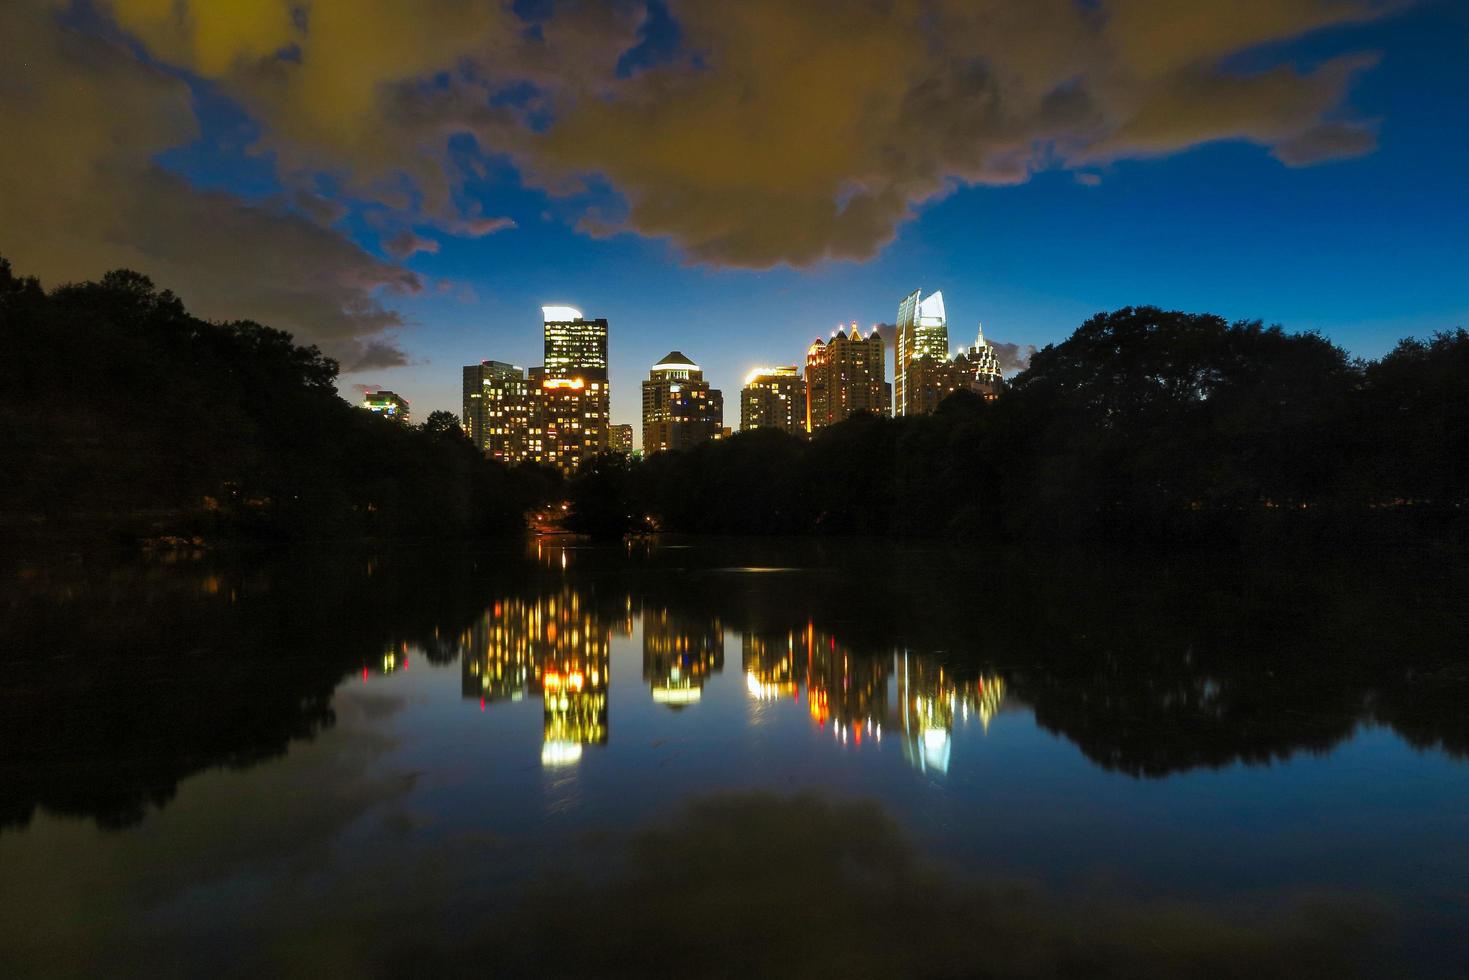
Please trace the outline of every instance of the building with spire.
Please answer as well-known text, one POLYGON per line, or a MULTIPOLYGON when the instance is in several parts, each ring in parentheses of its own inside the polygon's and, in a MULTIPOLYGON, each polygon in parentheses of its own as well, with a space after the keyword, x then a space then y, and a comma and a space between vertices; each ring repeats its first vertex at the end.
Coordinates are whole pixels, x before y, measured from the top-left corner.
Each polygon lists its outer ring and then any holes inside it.
POLYGON ((642 383, 643 454, 647 455, 662 451, 687 449, 707 441, 720 438, 723 431, 723 393, 710 387, 698 365, 679 351, 672 351, 650 368, 650 377, 642 383))
POLYGON ((952 362, 956 390, 962 387, 975 392, 989 401, 997 398, 1003 385, 1003 376, 995 348, 985 340, 982 323, 980 323, 975 344, 966 350, 956 354, 952 362))
POLYGON ((806 394, 805 385, 796 366, 758 367, 747 376, 741 392, 740 431, 747 431, 763 428, 773 428, 792 433, 806 433, 806 394))
POLYGON ((812 433, 848 418, 858 412, 888 414, 891 400, 891 389, 886 380, 884 343, 875 327, 865 339, 854 321, 849 330, 839 328, 827 342, 817 338, 808 350, 806 361, 807 430, 812 433))

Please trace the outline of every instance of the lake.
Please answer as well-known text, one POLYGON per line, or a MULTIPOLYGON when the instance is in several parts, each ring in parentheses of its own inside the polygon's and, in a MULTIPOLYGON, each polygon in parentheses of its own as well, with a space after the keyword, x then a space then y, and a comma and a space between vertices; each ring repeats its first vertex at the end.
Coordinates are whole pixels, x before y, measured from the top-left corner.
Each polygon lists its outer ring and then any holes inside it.
POLYGON ((603 546, 548 537, 498 549, 310 549, 8 562, 0 602, 0 975, 214 975, 1163 976, 1464 976, 1469 954, 1469 575, 1446 559, 1357 555, 1330 562, 1276 554, 1152 557, 830 541, 658 540, 603 546))

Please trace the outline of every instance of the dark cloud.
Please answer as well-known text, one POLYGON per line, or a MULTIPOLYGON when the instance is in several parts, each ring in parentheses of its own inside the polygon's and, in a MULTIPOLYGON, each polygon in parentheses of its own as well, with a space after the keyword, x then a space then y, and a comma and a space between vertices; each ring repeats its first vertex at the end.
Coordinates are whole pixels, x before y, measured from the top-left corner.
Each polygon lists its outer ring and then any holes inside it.
POLYGON ((1032 357, 1036 350, 1036 346, 1031 344, 1022 345, 1011 343, 990 341, 995 350, 1001 370, 1008 377, 1028 368, 1032 357))
POLYGON ((439 243, 435 240, 419 236, 410 230, 404 229, 386 239, 383 243, 384 250, 395 259, 404 260, 420 252, 433 254, 439 252, 439 243))
MULTIPOLYGON (((343 369, 349 373, 406 366, 411 363, 409 357, 394 342, 386 340, 373 340, 361 344, 355 357, 343 363, 343 369)), ((372 390, 378 390, 375 385, 372 390)))
POLYGON ((892 0, 885 2, 750 0, 736 5, 669 0, 682 44, 632 73, 617 71, 621 58, 643 41, 644 8, 638 3, 559 4, 529 32, 508 6, 432 0, 409 6, 378 0, 311 0, 306 18, 291 18, 287 4, 109 0, 108 9, 155 57, 218 83, 258 118, 286 176, 309 180, 321 169, 340 174, 354 193, 406 210, 452 234, 479 235, 510 226, 506 220, 461 213, 455 192, 467 171, 448 157, 449 138, 469 133, 484 151, 508 155, 527 182, 556 195, 580 194, 594 177, 611 185, 626 205, 615 220, 592 214, 577 227, 599 237, 624 231, 669 239, 694 262, 756 267, 872 257, 921 206, 965 184, 1014 185, 1042 167, 1074 167, 1170 153, 1216 139, 1255 142, 1291 166, 1368 152, 1372 128, 1351 118, 1342 106, 1351 80, 1372 64, 1371 55, 1347 55, 1305 72, 1286 64, 1246 73, 1231 68, 1232 59, 1326 27, 1379 17, 1403 5, 1382 0, 1113 0, 1081 4, 1071 0, 892 0), (519 94, 508 104, 492 97, 511 88, 519 94))
POLYGON ((202 191, 152 163, 153 154, 196 137, 198 131, 187 87, 175 77, 144 64, 122 45, 63 27, 41 0, 0 5, 0 34, 11 49, 25 54, 0 60, 0 143, 15 151, 0 155, 0 251, 18 267, 51 283, 95 277, 114 267, 138 268, 176 291, 196 314, 217 319, 249 318, 284 329, 336 356, 355 356, 359 341, 403 322, 377 298, 380 291, 412 294, 423 287, 415 274, 379 260, 325 226, 335 207, 311 194, 254 206, 221 191, 202 191))

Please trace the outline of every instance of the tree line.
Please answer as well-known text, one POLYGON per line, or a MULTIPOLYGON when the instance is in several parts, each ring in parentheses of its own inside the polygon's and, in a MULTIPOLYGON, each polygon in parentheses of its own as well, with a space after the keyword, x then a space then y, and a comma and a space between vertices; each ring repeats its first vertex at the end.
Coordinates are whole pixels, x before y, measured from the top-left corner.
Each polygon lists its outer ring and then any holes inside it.
POLYGON ((277 539, 495 535, 519 532, 525 512, 548 492, 542 474, 508 470, 476 452, 451 415, 414 428, 378 417, 346 403, 334 390, 339 365, 314 346, 298 346, 288 333, 249 321, 209 322, 189 314, 177 297, 136 272, 113 271, 97 282, 63 285, 48 292, 0 258, 0 387, 6 402, 0 417, 0 450, 8 477, 0 483, 0 534, 42 540, 73 534, 132 540, 162 535, 277 539))
POLYGON ((575 529, 615 535, 643 527, 689 532, 783 534, 818 533, 1024 540, 1038 539, 1226 537, 1307 528, 1340 538, 1404 530, 1463 542, 1469 483, 1469 334, 1461 329, 1403 341, 1379 361, 1356 360, 1319 335, 1146 306, 1095 315, 1066 340, 1039 351, 999 399, 989 403, 966 391, 953 394, 931 415, 896 419, 861 415, 805 438, 762 429, 638 463, 606 456, 587 464, 570 486, 575 529))

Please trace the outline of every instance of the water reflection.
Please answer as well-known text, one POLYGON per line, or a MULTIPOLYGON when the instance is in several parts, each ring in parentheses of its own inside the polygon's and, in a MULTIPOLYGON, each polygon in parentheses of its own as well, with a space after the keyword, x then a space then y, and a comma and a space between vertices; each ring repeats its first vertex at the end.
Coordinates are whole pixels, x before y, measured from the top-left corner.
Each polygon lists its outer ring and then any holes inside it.
POLYGON ((194 557, 118 564, 38 563, 10 570, 0 594, 9 632, 0 671, 0 827, 26 824, 37 807, 126 827, 171 799, 181 778, 217 766, 246 769, 334 726, 333 689, 345 675, 399 679, 412 667, 455 662, 466 704, 492 712, 502 703, 541 700, 541 763, 564 767, 612 739, 612 643, 640 632, 641 676, 651 701, 678 712, 700 708, 722 677, 726 642, 739 638, 743 697, 761 705, 789 703, 835 743, 862 750, 896 737, 907 760, 924 773, 943 774, 958 764, 957 732, 969 724, 984 732, 1001 711, 1026 712, 1104 769, 1144 777, 1332 750, 1365 723, 1386 723, 1416 746, 1469 751, 1468 677, 1463 669, 1465 573, 1459 568, 1278 568, 1121 565, 1109 558, 986 557, 896 548, 758 543, 600 549, 542 539, 523 553, 194 557), (987 595, 986 628, 977 631, 966 595, 987 595), (867 568, 893 571, 874 581, 867 568))
POLYGON ((718 618, 690 617, 665 608, 644 607, 641 622, 642 627, 643 679, 650 684, 653 701, 677 710, 699 701, 707 678, 724 670, 724 628, 718 618))

